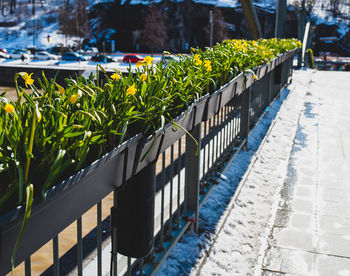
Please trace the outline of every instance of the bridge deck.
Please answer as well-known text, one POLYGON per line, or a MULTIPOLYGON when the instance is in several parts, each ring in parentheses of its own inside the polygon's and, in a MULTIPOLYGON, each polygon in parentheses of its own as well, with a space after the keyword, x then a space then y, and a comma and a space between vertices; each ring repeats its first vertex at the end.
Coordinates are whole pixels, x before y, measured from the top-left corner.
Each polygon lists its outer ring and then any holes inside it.
POLYGON ((350 271, 350 133, 350 72, 295 71, 293 83, 294 88, 283 105, 268 134, 260 146, 233 199, 229 206, 234 206, 225 213, 217 227, 217 237, 207 256, 202 259, 196 269, 197 275, 269 275, 293 274, 298 275, 349 275, 350 271))

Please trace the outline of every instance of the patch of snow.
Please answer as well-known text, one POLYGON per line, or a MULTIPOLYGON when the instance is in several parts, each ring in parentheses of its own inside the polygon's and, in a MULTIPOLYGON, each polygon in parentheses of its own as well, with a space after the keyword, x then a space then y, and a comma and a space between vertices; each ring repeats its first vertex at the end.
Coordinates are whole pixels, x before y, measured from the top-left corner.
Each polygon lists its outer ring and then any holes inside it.
POLYGON ((269 231, 273 213, 277 206, 279 194, 279 190, 282 185, 286 175, 289 157, 296 131, 299 113, 303 105, 303 96, 306 92, 301 84, 308 76, 303 70, 296 73, 302 81, 297 91, 291 94, 279 113, 279 109, 289 93, 288 89, 283 90, 280 98, 273 102, 269 111, 254 129, 249 138, 249 150, 240 152, 224 173, 227 180, 221 180, 200 211, 200 222, 201 234, 187 233, 177 244, 159 271, 157 275, 187 275, 191 273, 205 275, 253 275, 257 264, 262 261, 263 252, 269 231), (270 128, 271 123, 275 125, 270 128))

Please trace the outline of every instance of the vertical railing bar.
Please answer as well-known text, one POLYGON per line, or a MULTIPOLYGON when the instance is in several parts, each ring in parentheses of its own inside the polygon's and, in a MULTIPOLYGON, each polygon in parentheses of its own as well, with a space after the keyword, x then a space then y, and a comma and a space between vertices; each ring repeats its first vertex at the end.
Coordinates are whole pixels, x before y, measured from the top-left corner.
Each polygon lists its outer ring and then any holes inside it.
POLYGON ((224 107, 224 128, 223 147, 224 151, 226 148, 226 135, 228 123, 227 116, 227 103, 224 107))
POLYGON ((131 257, 128 256, 127 259, 127 276, 131 276, 131 257))
POLYGON ((216 149, 215 162, 216 162, 219 155, 219 129, 220 121, 219 114, 220 113, 216 114, 216 149))
POLYGON ((181 193, 181 155, 182 157, 181 148, 181 137, 178 141, 178 163, 177 172, 178 176, 177 193, 177 216, 176 223, 177 221, 177 226, 179 229, 180 221, 180 215, 181 207, 180 209, 181 193))
MULTIPOLYGON (((206 161, 206 151, 207 143, 204 143, 204 140, 203 142, 203 168, 202 172, 203 170, 203 177, 205 176, 206 172, 206 167, 205 169, 206 161)), ((209 141, 207 138, 207 121, 205 121, 204 124, 204 133, 203 140, 206 139, 206 142, 210 142, 209 141)))
POLYGON ((212 149, 211 156, 211 167, 215 166, 214 165, 215 159, 215 140, 216 134, 215 117, 217 115, 214 115, 213 118, 213 130, 212 135, 213 133, 212 140, 213 140, 212 143, 212 147, 211 151, 212 149))
POLYGON ((226 137, 227 119, 227 105, 225 105, 224 108, 224 123, 223 121, 224 125, 223 140, 223 152, 226 148, 226 139, 227 141, 226 137))
POLYGON ((225 105, 222 110, 223 118, 222 122, 223 126, 222 131, 222 153, 224 152, 225 146, 225 141, 226 125, 226 105, 225 105))
POLYGON ((97 275, 100 276, 102 275, 102 205, 101 201, 97 203, 97 275))
POLYGON ((82 276, 82 259, 83 255, 82 250, 82 217, 79 217, 77 220, 77 262, 78 276, 82 276))
POLYGON ((223 129, 224 125, 223 121, 224 115, 223 117, 224 113, 224 108, 223 106, 220 110, 219 116, 220 120, 219 119, 220 123, 220 127, 219 130, 220 128, 219 144, 219 156, 220 158, 222 151, 223 153, 222 147, 223 149, 223 139, 222 141, 223 135, 223 129))
POLYGON ((218 156, 219 158, 222 152, 222 142, 223 126, 223 116, 224 108, 222 108, 224 107, 220 108, 219 117, 219 132, 220 136, 218 136, 219 142, 219 156, 218 156))
POLYGON ((173 204, 173 187, 174 169, 174 145, 171 145, 171 156, 170 178, 170 194, 169 213, 169 225, 168 238, 172 238, 172 228, 173 204))
POLYGON ((31 256, 30 256, 26 259, 25 260, 25 276, 31 276, 31 256))
MULTIPOLYGON (((211 140, 210 135, 211 135, 210 124, 210 120, 209 118, 208 125, 208 131, 207 136, 208 134, 208 139, 207 156, 208 154, 207 161, 207 172, 209 172, 210 168, 210 144, 211 140)), ((205 156, 204 157, 205 159, 205 156)))
POLYGON ((239 105, 238 97, 236 97, 234 102, 233 113, 234 118, 233 131, 233 135, 232 139, 234 142, 237 137, 237 132, 238 126, 237 128, 239 117, 238 119, 238 114, 239 114, 237 110, 238 110, 238 103, 239 105))
MULTIPOLYGON (((117 228, 115 225, 112 227, 111 240, 111 249, 112 247, 111 254, 110 272, 110 276, 117 276, 118 274, 118 265, 117 242, 117 228)), ((113 193, 113 208, 116 208, 118 203, 118 193, 119 192, 115 191, 113 193)))
POLYGON ((162 163, 161 182, 161 223, 160 236, 159 249, 161 250, 163 249, 164 237, 164 198, 165 180, 165 159, 166 157, 165 150, 162 154, 162 163))
POLYGON ((53 238, 53 274, 54 276, 58 276, 60 275, 59 268, 59 248, 58 239, 58 235, 53 238))
POLYGON ((229 133, 230 131, 229 138, 229 145, 233 146, 232 145, 233 130, 234 124, 233 126, 234 122, 234 111, 233 107, 234 109, 233 103, 234 105, 235 98, 233 98, 230 103, 230 126, 229 133))
POLYGON ((143 258, 140 258, 139 265, 139 275, 142 276, 143 276, 143 266, 144 262, 143 258))

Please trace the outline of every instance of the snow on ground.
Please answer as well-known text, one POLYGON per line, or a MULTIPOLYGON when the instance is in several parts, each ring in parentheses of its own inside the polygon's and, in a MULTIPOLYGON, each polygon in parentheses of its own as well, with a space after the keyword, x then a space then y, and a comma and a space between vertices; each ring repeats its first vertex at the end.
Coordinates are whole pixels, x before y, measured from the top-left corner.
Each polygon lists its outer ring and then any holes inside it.
POLYGON ((225 180, 222 180, 200 211, 200 219, 199 226, 202 230, 200 234, 190 232, 185 235, 175 247, 159 271, 157 275, 186 275, 190 274, 203 275, 252 275, 258 264, 262 262, 263 252, 272 221, 271 220, 277 207, 279 192, 287 172, 288 162, 296 131, 299 114, 304 102, 305 87, 302 83, 307 80, 309 72, 301 71, 295 72, 298 80, 298 90, 290 94, 288 89, 283 90, 280 98, 273 103, 269 112, 252 132, 249 138, 249 150, 240 152, 224 173, 225 180), (287 97, 288 99, 279 113, 279 110, 287 97), (274 126, 269 129, 272 123, 274 126))

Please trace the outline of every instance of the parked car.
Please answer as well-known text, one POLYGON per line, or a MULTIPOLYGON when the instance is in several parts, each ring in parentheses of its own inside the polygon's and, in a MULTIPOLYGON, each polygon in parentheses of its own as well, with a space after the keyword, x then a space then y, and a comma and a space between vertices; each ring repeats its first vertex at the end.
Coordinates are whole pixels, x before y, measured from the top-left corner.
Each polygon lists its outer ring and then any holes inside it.
POLYGON ((35 58, 39 60, 58 60, 59 58, 58 56, 50 53, 46 51, 40 51, 35 54, 35 58))
POLYGON ((62 56, 62 60, 71 61, 86 61, 86 60, 83 56, 78 54, 79 53, 71 52, 65 52, 62 56))
POLYGON ((0 58, 3 59, 9 59, 10 57, 10 55, 6 53, 5 53, 2 51, 0 51, 0 58))
POLYGON ((125 55, 123 59, 123 62, 130 63, 128 62, 133 63, 138 63, 136 62, 141 61, 144 59, 135 54, 128 54, 130 55, 125 55))
POLYGON ((109 62, 115 62, 115 60, 111 57, 107 55, 99 54, 96 55, 92 57, 91 56, 91 61, 100 62, 106 63, 109 62))
POLYGON ((13 59, 20 59, 25 58, 23 59, 28 60, 32 58, 32 55, 30 51, 25 49, 16 49, 11 52, 10 53, 10 58, 13 59))
POLYGON ((87 47, 89 48, 85 48, 85 52, 88 53, 98 53, 98 51, 99 53, 98 48, 94 47, 87 47))

